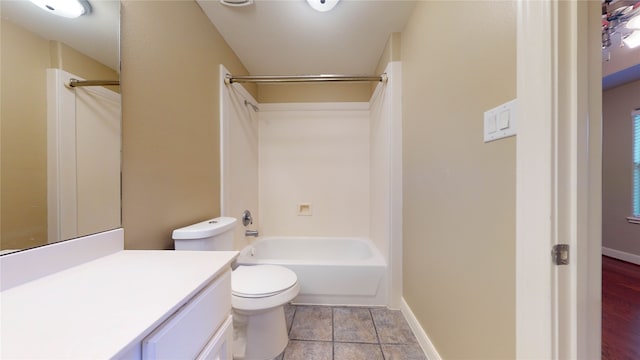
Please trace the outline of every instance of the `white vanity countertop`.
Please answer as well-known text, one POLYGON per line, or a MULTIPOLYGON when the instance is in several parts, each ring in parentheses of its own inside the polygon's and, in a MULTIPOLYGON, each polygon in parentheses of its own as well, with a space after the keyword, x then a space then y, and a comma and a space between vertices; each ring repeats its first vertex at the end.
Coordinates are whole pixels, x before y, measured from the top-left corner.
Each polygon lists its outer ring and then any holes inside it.
POLYGON ((26 358, 33 359, 99 359, 110 358, 120 356, 165 320, 189 299, 225 270, 237 255, 236 251, 220 252, 194 251, 156 251, 124 250, 0 292, 0 359, 26 358))

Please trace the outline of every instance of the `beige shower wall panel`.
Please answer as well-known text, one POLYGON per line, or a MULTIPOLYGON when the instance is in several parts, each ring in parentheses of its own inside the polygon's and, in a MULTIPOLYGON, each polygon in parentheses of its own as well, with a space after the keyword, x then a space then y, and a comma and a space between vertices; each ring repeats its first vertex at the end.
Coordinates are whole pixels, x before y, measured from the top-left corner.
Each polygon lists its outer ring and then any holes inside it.
POLYGON ((239 84, 222 87, 222 103, 223 111, 222 128, 223 134, 221 155, 222 161, 222 215, 236 218, 240 220, 245 210, 251 211, 252 222, 246 226, 239 221, 234 231, 234 249, 240 250, 255 238, 245 236, 245 230, 257 230, 261 232, 258 193, 259 186, 258 163, 258 131, 259 123, 258 114, 251 106, 245 105, 245 101, 256 102, 250 95, 243 91, 239 84))
POLYGON ((260 182, 259 200, 262 236, 292 236, 367 237, 369 233, 369 110, 317 110, 313 111, 260 111, 259 116, 259 171, 260 182), (299 214, 300 206, 310 205, 309 211, 304 210, 299 214))

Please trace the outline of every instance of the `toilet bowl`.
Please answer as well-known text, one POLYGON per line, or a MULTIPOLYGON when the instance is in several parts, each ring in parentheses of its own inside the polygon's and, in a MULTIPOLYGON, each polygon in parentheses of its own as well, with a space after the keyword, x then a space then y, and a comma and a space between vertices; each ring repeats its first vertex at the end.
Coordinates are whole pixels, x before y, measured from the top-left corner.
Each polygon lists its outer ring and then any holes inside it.
MULTIPOLYGON (((239 360, 270 360, 279 355, 287 347, 288 339, 284 310, 284 306, 297 296, 300 289, 295 272, 287 268, 274 265, 261 265, 249 266, 239 265, 232 271, 232 302, 234 335, 233 358, 239 360)), ((234 228, 237 220, 229 217, 219 217, 172 231, 176 250, 202 250, 215 251, 232 250, 234 228)))
POLYGON ((288 344, 288 338, 283 305, 288 303, 296 297, 299 292, 299 286, 296 275, 293 271, 280 266, 270 265, 258 265, 256 266, 239 266, 232 272, 232 302, 234 325, 234 359, 272 359, 281 353, 288 344))

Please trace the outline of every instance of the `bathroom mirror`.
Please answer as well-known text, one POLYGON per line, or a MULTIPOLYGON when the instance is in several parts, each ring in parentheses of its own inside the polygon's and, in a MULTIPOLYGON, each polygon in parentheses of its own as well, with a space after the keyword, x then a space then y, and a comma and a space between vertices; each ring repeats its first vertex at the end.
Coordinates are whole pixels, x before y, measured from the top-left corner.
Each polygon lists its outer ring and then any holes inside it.
MULTIPOLYGON (((52 131, 51 113, 62 113, 59 101, 52 101, 52 78, 52 72, 89 80, 119 80, 119 65, 120 0, 89 0, 90 11, 78 18, 65 18, 47 12, 27 0, 2 0, 0 12, 1 20, 1 53, 0 153, 0 255, 116 228, 121 226, 120 207, 120 132, 121 114, 119 86, 93 87, 71 88, 63 86, 58 88, 73 94, 73 127, 71 133, 97 132, 87 138, 70 139, 60 130, 52 131), (106 180, 91 170, 84 170, 88 175, 72 189, 78 195, 69 200, 78 206, 74 214, 78 223, 88 221, 83 218, 93 217, 86 226, 75 225, 74 231, 61 231, 61 220, 66 210, 57 201, 70 191, 64 184, 52 179, 67 171, 68 163, 51 160, 64 157, 74 160, 72 165, 92 164, 97 168, 106 167, 105 160, 93 158, 94 154, 111 152, 109 169, 116 168, 115 185, 108 191, 103 190, 106 180), (92 106, 84 101, 104 92, 108 98, 110 123, 87 129, 85 119, 92 106), (105 223, 103 210, 95 209, 100 202, 110 203, 110 219, 105 223), (102 131, 108 128, 114 143, 106 150, 102 131), (64 154, 63 147, 71 144, 74 152, 64 154), (83 98, 76 94, 82 88, 83 98), (89 193, 93 196, 87 200, 84 195, 89 193), (92 148, 88 153, 82 149, 92 148), (100 186, 94 188, 92 182, 100 186)), ((59 115, 63 122, 68 120, 65 113, 59 115)))

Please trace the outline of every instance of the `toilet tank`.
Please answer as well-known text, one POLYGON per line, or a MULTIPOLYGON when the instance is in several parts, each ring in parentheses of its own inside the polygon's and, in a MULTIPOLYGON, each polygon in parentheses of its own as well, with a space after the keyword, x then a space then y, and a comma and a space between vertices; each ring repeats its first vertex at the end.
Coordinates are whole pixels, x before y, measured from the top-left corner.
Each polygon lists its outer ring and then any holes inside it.
POLYGON ((221 251, 228 251, 233 250, 233 246, 234 228, 238 219, 230 217, 219 217, 184 227, 173 231, 172 236, 176 250, 198 250, 221 251))

